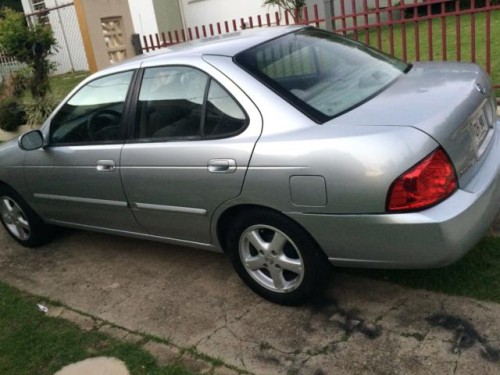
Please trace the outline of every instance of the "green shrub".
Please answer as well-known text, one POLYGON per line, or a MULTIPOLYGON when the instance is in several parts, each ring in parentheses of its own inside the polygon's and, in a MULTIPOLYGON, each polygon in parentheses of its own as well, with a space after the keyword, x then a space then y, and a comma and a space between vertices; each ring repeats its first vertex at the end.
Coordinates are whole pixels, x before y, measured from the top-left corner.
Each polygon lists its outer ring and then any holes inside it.
POLYGON ((23 107, 16 98, 7 98, 0 101, 0 128, 5 131, 13 131, 17 130, 18 126, 25 124, 26 119, 25 112, 23 107))
POLYGON ((36 125, 42 125, 57 105, 57 101, 51 95, 47 95, 37 100, 29 99, 24 102, 24 109, 26 116, 26 123, 31 126, 36 125))
POLYGON ((0 87, 0 100, 7 98, 13 97, 18 98, 22 97, 23 95, 29 87, 31 77, 32 73, 30 67, 24 67, 18 71, 7 76, 3 81, 0 87))
POLYGON ((30 83, 32 79, 33 73, 32 68, 26 66, 14 73, 11 77, 13 88, 13 95, 17 97, 21 97, 28 88, 30 87, 30 83))

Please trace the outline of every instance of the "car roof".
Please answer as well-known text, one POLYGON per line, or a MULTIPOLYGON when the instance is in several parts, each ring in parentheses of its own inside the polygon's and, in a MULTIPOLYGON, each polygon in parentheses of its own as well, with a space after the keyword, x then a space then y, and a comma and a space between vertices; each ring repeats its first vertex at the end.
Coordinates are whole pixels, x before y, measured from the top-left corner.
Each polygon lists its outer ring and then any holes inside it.
POLYGON ((171 57, 176 56, 191 56, 214 55, 219 55, 232 57, 240 52, 285 34, 302 29, 307 26, 301 25, 294 25, 292 26, 284 26, 260 28, 239 31, 182 43, 168 47, 142 55, 130 59, 102 70, 103 73, 109 73, 110 71, 117 70, 121 71, 129 69, 135 69, 141 66, 144 62, 159 63, 166 61, 171 57))

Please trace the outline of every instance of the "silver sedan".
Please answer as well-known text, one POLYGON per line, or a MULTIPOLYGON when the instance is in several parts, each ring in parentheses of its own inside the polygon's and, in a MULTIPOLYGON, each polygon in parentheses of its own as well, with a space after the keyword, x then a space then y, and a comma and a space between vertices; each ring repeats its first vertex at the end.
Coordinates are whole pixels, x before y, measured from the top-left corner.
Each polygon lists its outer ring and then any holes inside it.
POLYGON ((351 40, 320 30, 307 27, 288 27, 247 31, 178 46, 120 64, 92 75, 71 92, 41 128, 0 147, 0 210, 2 223, 12 237, 24 246, 40 246, 52 238, 55 226, 72 227, 226 252, 243 281, 262 297, 281 304, 302 303, 324 283, 330 263, 338 266, 392 268, 419 268, 444 266, 460 258, 478 242, 495 217, 500 205, 500 123, 496 116, 496 104, 489 77, 477 65, 457 63, 423 63, 407 64, 351 40))

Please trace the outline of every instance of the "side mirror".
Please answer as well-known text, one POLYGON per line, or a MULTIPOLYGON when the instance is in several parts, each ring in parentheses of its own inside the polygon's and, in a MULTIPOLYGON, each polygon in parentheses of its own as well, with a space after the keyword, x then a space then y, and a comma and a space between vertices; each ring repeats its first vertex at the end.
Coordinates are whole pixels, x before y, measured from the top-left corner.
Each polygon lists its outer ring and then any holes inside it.
POLYGON ((20 137, 18 142, 19 146, 22 150, 29 151, 39 149, 43 147, 44 143, 44 138, 42 132, 39 130, 33 130, 24 134, 20 137))

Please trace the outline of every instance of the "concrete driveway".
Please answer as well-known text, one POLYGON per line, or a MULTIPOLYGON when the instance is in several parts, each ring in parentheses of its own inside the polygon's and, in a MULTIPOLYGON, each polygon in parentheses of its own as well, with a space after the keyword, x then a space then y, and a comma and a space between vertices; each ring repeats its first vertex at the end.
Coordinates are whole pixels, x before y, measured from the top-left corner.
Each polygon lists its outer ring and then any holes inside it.
POLYGON ((211 357, 222 359, 225 363, 255 374, 466 374, 500 374, 500 305, 404 288, 391 284, 335 273, 324 296, 307 305, 299 307, 283 307, 271 304, 254 295, 238 278, 224 255, 186 248, 80 231, 65 231, 51 244, 35 251, 20 247, 0 230, 0 280, 26 291, 58 301, 70 307, 130 330, 146 333, 165 339, 182 348, 192 348, 211 357))

